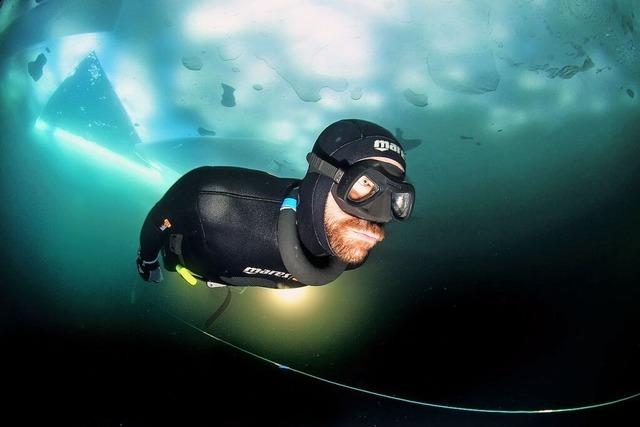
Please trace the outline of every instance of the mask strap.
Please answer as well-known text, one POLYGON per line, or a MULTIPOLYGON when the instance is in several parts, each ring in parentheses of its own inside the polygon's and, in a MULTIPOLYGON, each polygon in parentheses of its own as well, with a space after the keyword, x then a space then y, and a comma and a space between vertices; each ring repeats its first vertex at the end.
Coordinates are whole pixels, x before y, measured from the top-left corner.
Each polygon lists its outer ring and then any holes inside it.
POLYGON ((310 166, 310 171, 321 174, 330 178, 336 183, 339 183, 342 178, 344 174, 344 171, 334 166, 318 157, 315 153, 311 152, 307 154, 306 159, 310 166))

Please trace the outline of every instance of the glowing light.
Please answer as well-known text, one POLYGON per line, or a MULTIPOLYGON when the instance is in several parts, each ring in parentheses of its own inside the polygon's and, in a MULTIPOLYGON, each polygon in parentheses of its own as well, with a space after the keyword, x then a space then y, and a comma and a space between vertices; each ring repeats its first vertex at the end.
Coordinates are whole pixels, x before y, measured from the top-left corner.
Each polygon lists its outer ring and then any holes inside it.
POLYGON ((264 20, 279 23, 284 11, 291 7, 287 0, 272 0, 268 1, 238 0, 230 6, 205 5, 191 9, 184 18, 184 32, 194 40, 204 40, 218 37, 231 33, 237 33, 247 28, 253 30, 258 26, 264 25, 264 20))
POLYGON ((116 153, 109 150, 95 142, 86 139, 60 128, 55 127, 51 128, 49 124, 39 118, 33 127, 40 132, 46 132, 51 130, 51 134, 57 142, 62 143, 66 148, 71 149, 82 154, 96 163, 102 165, 107 165, 126 173, 132 174, 137 177, 141 177, 153 183, 161 183, 162 178, 159 172, 153 169, 138 164, 116 153))
POLYGON ((194 9, 189 12, 185 19, 185 29, 188 35, 194 39, 205 39, 244 29, 248 24, 250 20, 247 13, 252 11, 243 9, 247 9, 247 4, 239 6, 228 6, 226 7, 209 5, 194 9))
POLYGON ((300 288, 284 289, 277 291, 276 297, 278 301, 286 305, 297 305, 304 301, 309 294, 308 290, 305 286, 300 288))
POLYGON ((284 22, 284 30, 288 39, 289 57, 295 60, 298 66, 308 72, 308 63, 312 64, 310 68, 320 74, 339 76, 348 78, 365 77, 377 67, 369 67, 374 46, 369 37, 369 30, 344 13, 335 9, 311 3, 307 3, 289 11, 284 22), (322 21, 322 25, 317 24, 322 21))
MULTIPOLYGON (((50 47, 59 53, 55 55, 46 55, 47 61, 42 77, 38 80, 38 84, 33 86, 33 95, 39 105, 44 105, 55 91, 65 79, 73 74, 78 65, 90 52, 99 50, 100 42, 100 36, 95 33, 89 33, 63 37, 56 41, 51 41, 50 47)), ((41 52, 42 46, 36 45, 30 49, 29 57, 34 57, 41 52)))
POLYGON ((313 316, 320 305, 323 298, 316 287, 310 286, 287 289, 264 289, 262 300, 264 304, 264 310, 274 316, 279 318, 294 319, 304 318, 309 316, 313 316))
POLYGON ((69 147, 81 152, 101 164, 107 163, 119 169, 139 175, 151 180, 156 181, 160 179, 160 174, 154 170, 137 164, 105 148, 98 144, 59 128, 54 128, 53 134, 56 139, 64 143, 69 147))
POLYGON ((144 124, 149 122, 155 113, 154 107, 157 103, 154 97, 154 92, 153 88, 149 82, 153 80, 148 75, 148 67, 144 67, 138 60, 133 57, 122 55, 117 60, 113 72, 108 75, 113 88, 132 122, 141 124, 135 130, 142 141, 148 139, 148 130, 144 124))
POLYGON ((62 77, 70 75, 75 68, 90 52, 95 50, 98 46, 98 33, 85 33, 83 34, 73 35, 62 38, 58 50, 60 53, 55 63, 57 67, 58 75, 62 77))
POLYGON ((246 0, 223 6, 204 6, 193 9, 187 13, 184 19, 184 32, 195 40, 219 39, 230 36, 240 36, 245 32, 258 30, 282 42, 282 46, 276 48, 276 52, 286 58, 287 65, 293 65, 305 73, 313 71, 319 74, 346 77, 362 77, 374 71, 376 67, 368 67, 374 54, 375 44, 370 41, 370 32, 367 26, 356 21, 338 7, 320 6, 312 1, 301 1, 294 4, 285 0, 264 2, 247 1, 246 0))
POLYGON ((344 2, 349 5, 353 6, 357 9, 359 13, 368 13, 371 15, 375 15, 385 17, 389 14, 389 9, 394 6, 399 7, 406 6, 399 4, 395 3, 377 2, 373 2, 366 0, 349 0, 344 2))

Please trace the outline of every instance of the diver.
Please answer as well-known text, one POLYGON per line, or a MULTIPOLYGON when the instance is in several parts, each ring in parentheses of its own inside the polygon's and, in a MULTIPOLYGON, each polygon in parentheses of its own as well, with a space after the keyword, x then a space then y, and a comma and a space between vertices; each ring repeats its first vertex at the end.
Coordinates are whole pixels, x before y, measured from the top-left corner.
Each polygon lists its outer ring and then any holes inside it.
POLYGON ((415 195, 413 186, 405 180, 405 153, 399 142, 383 127, 365 120, 348 119, 335 122, 322 131, 307 158, 309 166, 303 179, 279 178, 264 172, 242 168, 203 166, 190 171, 177 180, 148 213, 140 233, 140 245, 136 262, 139 275, 146 281, 159 283, 163 278, 159 260, 161 253, 165 270, 177 272, 193 286, 199 278, 210 287, 225 286, 260 286, 274 288, 286 288, 310 285, 323 285, 333 281, 345 270, 357 268, 364 263, 371 249, 384 239, 384 225, 393 219, 404 220, 411 216, 415 195))

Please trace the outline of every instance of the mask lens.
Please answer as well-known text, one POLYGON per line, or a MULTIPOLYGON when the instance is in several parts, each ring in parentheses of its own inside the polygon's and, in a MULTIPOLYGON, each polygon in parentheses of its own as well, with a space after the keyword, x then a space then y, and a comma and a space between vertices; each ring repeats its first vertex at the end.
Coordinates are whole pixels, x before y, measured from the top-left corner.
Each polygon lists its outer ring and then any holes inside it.
POLYGON ((348 196, 349 200, 356 202, 359 202, 367 199, 377 192, 379 189, 378 185, 366 175, 362 175, 353 185, 349 191, 348 196))
POLYGON ((392 193, 392 208, 395 215, 399 218, 403 219, 407 217, 410 212, 413 202, 413 198, 411 193, 392 193))

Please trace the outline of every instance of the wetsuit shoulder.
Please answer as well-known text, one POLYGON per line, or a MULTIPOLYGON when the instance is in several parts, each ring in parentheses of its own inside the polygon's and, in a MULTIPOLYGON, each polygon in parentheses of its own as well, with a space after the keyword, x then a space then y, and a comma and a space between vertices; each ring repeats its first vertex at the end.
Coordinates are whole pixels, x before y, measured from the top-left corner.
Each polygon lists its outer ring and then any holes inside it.
POLYGON ((220 167, 206 166, 194 170, 188 173, 197 176, 198 186, 199 193, 221 193, 250 198, 280 202, 292 188, 299 183, 299 179, 287 178, 280 178, 262 171, 236 167, 220 167))

